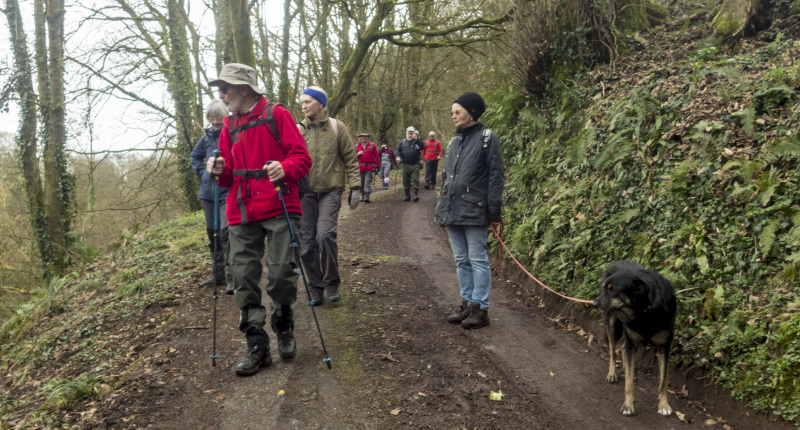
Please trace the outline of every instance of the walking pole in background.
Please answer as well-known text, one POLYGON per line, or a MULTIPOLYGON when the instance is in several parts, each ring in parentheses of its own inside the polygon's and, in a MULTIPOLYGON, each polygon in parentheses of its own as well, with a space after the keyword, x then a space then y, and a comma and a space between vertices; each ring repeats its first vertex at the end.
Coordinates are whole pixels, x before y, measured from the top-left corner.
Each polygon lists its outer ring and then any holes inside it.
MULTIPOLYGON (((218 279, 218 255, 219 251, 218 247, 220 235, 219 216, 219 176, 215 176, 212 183, 214 191, 214 242, 213 283, 214 295, 212 337, 212 367, 216 367, 216 359, 219 358, 216 352, 216 316, 218 295, 216 283, 218 279)), ((215 160, 214 165, 216 167, 216 160, 220 153, 218 149, 213 151, 215 160)))
MULTIPOLYGON (((309 305, 311 301, 311 296, 303 266, 302 265, 299 252, 299 244, 291 224, 287 208, 283 198, 282 186, 286 186, 280 181, 273 183, 274 185, 283 210, 290 235, 292 248, 295 261, 295 265, 299 270, 307 293, 309 305)), ((314 306, 310 306, 321 343, 324 356, 323 360, 326 364, 328 369, 332 369, 331 359, 327 352, 317 317, 316 315, 314 306)), ((273 163, 272 161, 268 161, 267 164, 273 163)))

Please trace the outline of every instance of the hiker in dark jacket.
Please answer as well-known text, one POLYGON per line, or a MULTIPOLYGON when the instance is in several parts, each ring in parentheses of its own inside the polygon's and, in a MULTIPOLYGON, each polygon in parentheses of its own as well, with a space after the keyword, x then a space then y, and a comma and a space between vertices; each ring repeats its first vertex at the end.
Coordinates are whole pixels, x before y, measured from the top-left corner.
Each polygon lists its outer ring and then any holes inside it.
POLYGON ((396 153, 396 162, 401 165, 403 187, 405 196, 402 201, 411 201, 411 190, 413 189, 414 196, 413 201, 418 201, 419 179, 419 175, 421 154, 420 153, 423 148, 423 144, 416 134, 413 126, 409 126, 406 131, 406 138, 400 141, 396 153))
POLYGON ((461 293, 461 304, 457 312, 448 318, 449 323, 460 324, 466 329, 478 328, 489 325, 488 309, 491 284, 491 274, 487 252, 488 224, 500 222, 504 176, 501 146, 497 136, 477 121, 485 110, 484 100, 476 93, 468 92, 456 99, 452 107, 452 117, 458 130, 448 146, 446 159, 442 174, 442 187, 435 213, 434 220, 447 231, 454 255, 461 293))
POLYGON ((221 186, 219 190, 218 217, 220 232, 217 245, 214 241, 214 193, 211 175, 206 170, 206 162, 210 157, 214 157, 214 151, 218 149, 219 134, 223 127, 223 120, 229 112, 222 100, 215 99, 206 106, 206 116, 211 126, 205 129, 205 133, 200 139, 191 154, 192 167, 200 179, 200 188, 197 196, 200 200, 204 213, 212 265, 218 268, 216 275, 202 282, 200 286, 227 285, 226 294, 233 294, 233 284, 227 260, 228 250, 228 227, 225 202, 229 188, 221 186))

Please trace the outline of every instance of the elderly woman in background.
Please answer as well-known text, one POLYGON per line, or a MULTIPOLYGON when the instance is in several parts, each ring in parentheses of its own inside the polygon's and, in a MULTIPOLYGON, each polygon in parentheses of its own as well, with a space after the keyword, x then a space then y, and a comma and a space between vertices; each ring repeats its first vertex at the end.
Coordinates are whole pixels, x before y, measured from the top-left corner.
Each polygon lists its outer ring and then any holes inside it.
POLYGON ((228 109, 222 100, 214 99, 206 107, 206 117, 210 125, 198 142, 191 154, 192 167, 200 179, 200 188, 197 196, 201 202, 204 213, 212 265, 218 268, 217 272, 199 285, 204 286, 227 285, 226 294, 233 294, 234 287, 230 277, 230 271, 226 270, 228 245, 228 226, 226 214, 226 199, 229 189, 225 187, 220 187, 218 199, 220 233, 216 247, 214 241, 214 202, 213 179, 206 169, 206 162, 210 157, 214 157, 214 151, 218 149, 219 136, 223 126, 223 120, 228 114, 228 109))

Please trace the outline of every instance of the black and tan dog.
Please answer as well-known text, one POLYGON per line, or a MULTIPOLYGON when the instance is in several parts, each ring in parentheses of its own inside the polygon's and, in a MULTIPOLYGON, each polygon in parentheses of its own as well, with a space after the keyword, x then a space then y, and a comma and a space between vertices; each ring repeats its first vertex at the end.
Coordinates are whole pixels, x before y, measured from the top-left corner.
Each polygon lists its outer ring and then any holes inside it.
POLYGON ((625 399, 620 411, 627 416, 635 415, 634 404, 634 373, 635 359, 640 349, 645 346, 654 346, 659 362, 660 378, 658 400, 658 414, 669 415, 673 412, 668 401, 668 371, 670 348, 674 333, 676 310, 676 298, 674 288, 671 282, 655 271, 646 270, 639 264, 626 261, 613 262, 604 272, 598 298, 592 305, 603 315, 603 321, 606 326, 609 345, 609 371, 607 377, 608 382, 616 382, 618 378, 615 366, 615 341, 623 335, 623 366, 625 374, 625 399))

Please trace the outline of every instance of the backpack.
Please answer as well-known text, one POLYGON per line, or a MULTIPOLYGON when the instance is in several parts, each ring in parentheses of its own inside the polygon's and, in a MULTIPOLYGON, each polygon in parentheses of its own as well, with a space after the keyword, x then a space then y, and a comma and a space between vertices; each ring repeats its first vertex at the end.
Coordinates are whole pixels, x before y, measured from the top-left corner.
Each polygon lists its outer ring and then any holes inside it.
MULTIPOLYGON (((245 130, 261 125, 269 125, 273 135, 286 154, 286 152, 283 147, 279 131, 275 121, 274 114, 277 107, 284 107, 279 103, 270 103, 265 108, 260 119, 240 125, 230 130, 230 139, 233 146, 238 142, 238 133, 245 130)), ((307 174, 297 182, 298 193, 301 198, 307 192, 310 186, 310 180, 307 174)), ((229 115, 229 124, 234 124, 234 114, 229 115)))

